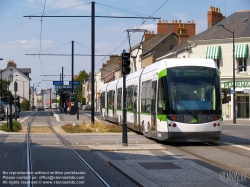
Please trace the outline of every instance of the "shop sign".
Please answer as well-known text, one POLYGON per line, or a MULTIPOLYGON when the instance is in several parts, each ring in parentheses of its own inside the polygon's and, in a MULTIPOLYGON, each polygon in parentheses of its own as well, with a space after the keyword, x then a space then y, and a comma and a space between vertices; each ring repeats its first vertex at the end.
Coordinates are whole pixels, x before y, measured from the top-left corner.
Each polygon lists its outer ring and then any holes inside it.
MULTIPOLYGON (((235 87, 240 88, 250 88, 250 82, 244 81, 236 81, 235 83, 235 87)), ((223 82, 224 86, 224 88, 232 88, 233 86, 233 82, 223 82)))
POLYGON ((245 89, 244 88, 243 93, 249 93, 250 95, 250 89, 245 89))

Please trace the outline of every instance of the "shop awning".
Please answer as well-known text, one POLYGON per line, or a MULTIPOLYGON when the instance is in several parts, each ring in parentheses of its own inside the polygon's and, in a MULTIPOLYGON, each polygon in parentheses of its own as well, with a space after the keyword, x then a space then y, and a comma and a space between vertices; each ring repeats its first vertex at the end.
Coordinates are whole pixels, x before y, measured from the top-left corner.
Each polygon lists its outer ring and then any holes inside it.
POLYGON ((236 45, 235 46, 235 58, 248 58, 248 44, 238 44, 236 45))
POLYGON ((206 55, 206 59, 221 59, 221 46, 208 46, 207 49, 206 55))

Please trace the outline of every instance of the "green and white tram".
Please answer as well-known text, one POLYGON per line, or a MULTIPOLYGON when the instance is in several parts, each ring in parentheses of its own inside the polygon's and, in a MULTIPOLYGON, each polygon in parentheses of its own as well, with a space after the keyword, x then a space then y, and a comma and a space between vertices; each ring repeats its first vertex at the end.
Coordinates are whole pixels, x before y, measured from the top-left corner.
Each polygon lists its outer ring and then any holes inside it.
MULTIPOLYGON (((222 122, 222 109, 221 100, 220 77, 220 73, 214 61, 207 59, 164 59, 131 74, 126 77, 127 103, 127 123, 129 128, 142 133, 146 136, 163 141, 167 140, 186 139, 212 139, 217 140, 221 138, 222 122)), ((122 124, 122 79, 119 79, 103 85, 101 96, 101 109, 102 115, 105 119, 122 124)))

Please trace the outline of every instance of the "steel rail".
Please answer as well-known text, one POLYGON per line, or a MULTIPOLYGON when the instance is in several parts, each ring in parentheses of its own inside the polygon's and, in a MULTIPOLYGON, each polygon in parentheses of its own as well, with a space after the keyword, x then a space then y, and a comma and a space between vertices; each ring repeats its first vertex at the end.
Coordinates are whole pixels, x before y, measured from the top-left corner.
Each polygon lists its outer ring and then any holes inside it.
MULTIPOLYGON (((50 127, 52 130, 56 135, 59 140, 68 148, 75 154, 88 169, 92 171, 92 173, 96 176, 99 181, 107 187, 111 187, 110 186, 98 173, 98 172, 93 169, 87 162, 87 161, 82 158, 72 147, 61 135, 56 132, 51 123, 49 118, 48 116, 48 122, 47 122, 50 127)), ((49 116, 49 112, 48 115, 49 116)))
POLYGON ((32 178, 31 175, 32 169, 31 154, 30 138, 30 127, 35 118, 38 114, 37 112, 37 115, 34 117, 33 118, 28 124, 27 129, 26 139, 27 141, 26 146, 27 162, 27 187, 32 187, 33 185, 32 181, 31 183, 32 178))

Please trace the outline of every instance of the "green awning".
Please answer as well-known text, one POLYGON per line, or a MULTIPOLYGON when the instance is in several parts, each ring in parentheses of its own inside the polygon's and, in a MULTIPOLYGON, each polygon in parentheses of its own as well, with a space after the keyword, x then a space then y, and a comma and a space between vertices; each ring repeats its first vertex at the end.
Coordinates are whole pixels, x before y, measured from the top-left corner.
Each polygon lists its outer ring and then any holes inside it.
POLYGON ((221 46, 208 46, 207 49, 206 55, 206 59, 221 59, 221 46))
POLYGON ((235 45, 235 58, 248 58, 248 44, 237 44, 239 45, 235 45))

